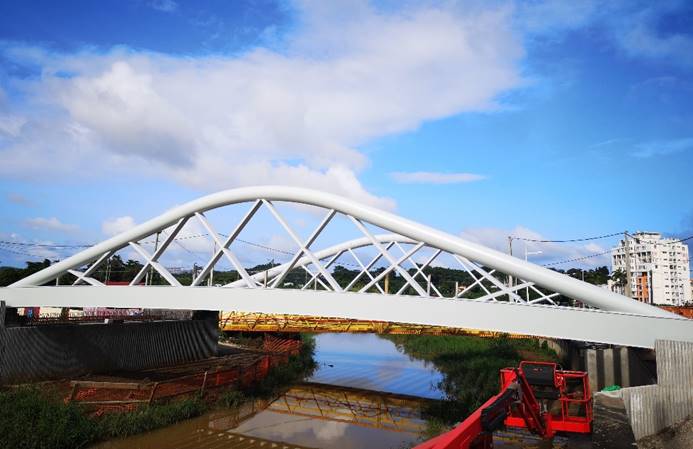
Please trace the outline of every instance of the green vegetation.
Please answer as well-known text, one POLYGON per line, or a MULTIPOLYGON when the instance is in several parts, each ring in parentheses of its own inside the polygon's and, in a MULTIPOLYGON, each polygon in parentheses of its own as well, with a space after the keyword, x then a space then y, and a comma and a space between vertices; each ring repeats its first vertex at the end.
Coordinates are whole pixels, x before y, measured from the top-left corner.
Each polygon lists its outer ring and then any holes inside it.
POLYGON ((182 420, 201 415, 209 406, 200 398, 185 399, 178 401, 141 408, 131 413, 111 414, 98 418, 90 418, 81 406, 74 403, 66 404, 53 392, 46 392, 33 387, 24 387, 0 393, 0 449, 70 449, 84 447, 95 441, 128 436, 166 426, 182 420))
POLYGON ((0 286, 7 286, 47 267, 51 264, 50 260, 46 259, 42 262, 26 262, 27 267, 23 268, 12 267, 6 266, 0 267, 0 286))
POLYGON ((199 396, 143 407, 131 413, 108 414, 101 417, 89 417, 84 408, 74 403, 65 404, 61 397, 54 393, 32 387, 24 387, 0 392, 0 449, 72 449, 83 448, 98 441, 124 437, 152 430, 201 415, 213 407, 235 408, 247 401, 259 398, 270 398, 279 394, 290 385, 301 380, 315 369, 316 365, 313 359, 314 341, 311 336, 302 336, 304 345, 299 355, 289 359, 288 363, 273 368, 261 382, 243 391, 227 391, 221 394, 214 403, 209 403, 199 396))
POLYGON ((438 387, 446 394, 446 399, 429 407, 425 413, 429 416, 430 436, 437 434, 446 426, 462 420, 492 396, 498 393, 499 385, 499 370, 504 367, 517 366, 520 361, 528 359, 534 360, 557 361, 557 355, 545 345, 540 345, 538 341, 530 339, 488 338, 461 336, 429 336, 394 335, 386 337, 395 343, 400 350, 413 357, 431 362, 444 376, 438 387))
POLYGON ((60 399, 54 395, 43 393, 35 388, 22 388, 18 389, 0 392, 0 449, 68 449, 83 447, 96 437, 96 427, 93 421, 82 414, 82 410, 78 406, 71 404, 65 405, 60 399))
POLYGON ((93 420, 96 430, 96 438, 103 440, 125 437, 167 426, 183 420, 199 416, 208 410, 209 406, 201 397, 195 397, 141 408, 131 413, 120 413, 108 414, 97 420, 93 420))

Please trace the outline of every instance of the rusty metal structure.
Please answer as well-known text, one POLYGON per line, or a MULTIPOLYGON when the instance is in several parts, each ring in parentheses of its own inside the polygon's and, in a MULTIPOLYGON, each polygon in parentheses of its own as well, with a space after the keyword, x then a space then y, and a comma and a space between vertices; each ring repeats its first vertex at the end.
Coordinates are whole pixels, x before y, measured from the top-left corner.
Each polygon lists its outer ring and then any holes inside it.
POLYGON ((220 316, 220 330, 227 332, 262 332, 313 333, 369 333, 397 335, 465 335, 485 337, 497 337, 502 335, 511 337, 524 338, 525 336, 517 334, 507 334, 496 332, 440 326, 432 326, 369 320, 361 320, 310 316, 306 315, 248 313, 242 312, 223 312, 220 316))

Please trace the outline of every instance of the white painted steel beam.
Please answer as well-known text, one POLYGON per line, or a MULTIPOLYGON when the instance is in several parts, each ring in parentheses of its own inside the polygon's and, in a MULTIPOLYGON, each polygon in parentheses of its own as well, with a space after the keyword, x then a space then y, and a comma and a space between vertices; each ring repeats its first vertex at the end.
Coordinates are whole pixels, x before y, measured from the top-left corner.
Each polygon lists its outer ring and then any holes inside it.
POLYGON ((307 290, 279 289, 225 289, 209 287, 169 287, 165 286, 101 287, 32 287, 0 290, 0 299, 12 307, 25 307, 39 305, 62 307, 110 307, 220 310, 277 314, 292 314, 441 326, 605 343, 636 347, 652 348, 656 339, 662 339, 693 342, 693 321, 682 318, 658 317, 585 309, 500 302, 486 302, 359 293, 343 293, 307 290))
MULTIPOLYGON (((261 199, 266 202, 281 201, 317 206, 346 215, 357 223, 366 222, 378 227, 474 262, 476 267, 489 267, 501 272, 580 301, 599 309, 654 316, 673 317, 672 313, 626 297, 500 252, 381 210, 361 204, 350 199, 319 191, 295 187, 277 186, 258 186, 223 191, 200 198, 170 210, 157 217, 55 264, 13 284, 10 288, 24 287, 41 285, 72 269, 76 269, 98 258, 107 252, 117 250, 173 225, 183 218, 227 205, 250 202, 261 199)), ((417 290, 421 294, 420 285, 407 279, 417 290)), ((310 251, 303 253, 310 257, 310 251)), ((329 282, 330 277, 323 274, 329 282)))

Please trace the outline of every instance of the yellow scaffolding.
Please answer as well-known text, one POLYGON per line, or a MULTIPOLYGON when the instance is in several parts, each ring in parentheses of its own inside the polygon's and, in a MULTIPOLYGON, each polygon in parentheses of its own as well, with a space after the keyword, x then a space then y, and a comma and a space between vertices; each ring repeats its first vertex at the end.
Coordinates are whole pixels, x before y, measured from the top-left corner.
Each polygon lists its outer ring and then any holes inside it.
POLYGON ((337 318, 282 314, 243 313, 239 312, 222 312, 220 319, 220 330, 231 332, 283 332, 300 333, 304 332, 315 333, 365 333, 415 335, 468 335, 484 337, 498 337, 503 335, 515 338, 525 338, 527 336, 479 330, 387 322, 383 321, 369 321, 337 318))

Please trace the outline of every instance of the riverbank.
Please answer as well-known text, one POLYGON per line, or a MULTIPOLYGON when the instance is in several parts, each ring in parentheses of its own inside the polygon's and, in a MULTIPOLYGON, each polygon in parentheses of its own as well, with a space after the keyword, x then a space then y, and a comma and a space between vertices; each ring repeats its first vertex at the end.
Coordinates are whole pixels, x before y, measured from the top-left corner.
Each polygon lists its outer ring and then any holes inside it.
POLYGON ((445 395, 445 399, 431 404, 424 412, 429 426, 425 437, 436 436, 466 417, 480 406, 489 398, 497 393, 499 388, 499 372, 501 368, 518 365, 521 360, 546 361, 556 362, 558 358, 555 352, 535 339, 513 339, 505 337, 491 338, 484 338, 469 336, 431 336, 392 335, 383 337, 395 343, 398 349, 411 357, 431 362, 444 376, 437 386, 445 395))
POLYGON ((0 392, 0 448, 25 449, 63 449, 82 448, 99 441, 124 437, 151 430, 198 416, 212 409, 221 407, 228 408, 238 407, 248 401, 276 396, 289 386, 301 380, 315 369, 315 364, 313 360, 314 342, 310 336, 302 336, 302 344, 298 355, 288 357, 286 363, 270 368, 265 377, 258 382, 247 385, 241 385, 240 389, 208 394, 197 393, 144 406, 127 413, 95 414, 83 404, 67 402, 59 390, 46 385, 39 386, 24 386, 0 392))

